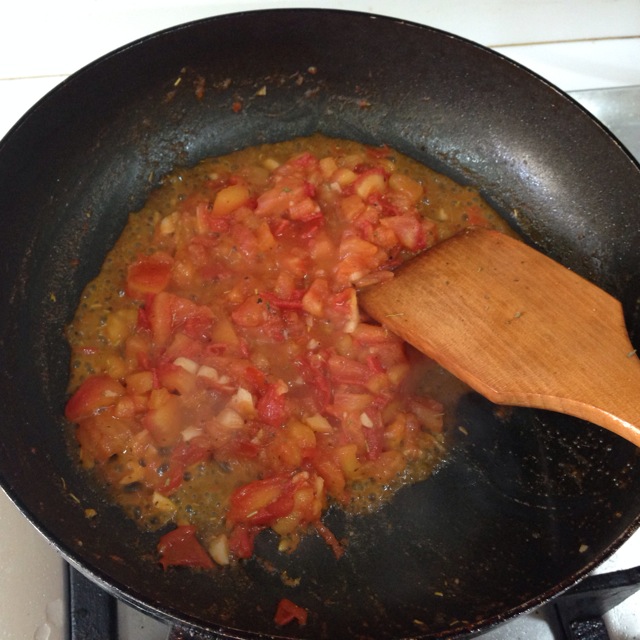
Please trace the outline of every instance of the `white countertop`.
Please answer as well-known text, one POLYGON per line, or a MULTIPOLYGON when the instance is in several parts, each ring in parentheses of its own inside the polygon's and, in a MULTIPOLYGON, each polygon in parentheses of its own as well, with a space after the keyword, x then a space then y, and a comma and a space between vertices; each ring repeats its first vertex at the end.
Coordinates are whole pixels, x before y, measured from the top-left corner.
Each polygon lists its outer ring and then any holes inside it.
MULTIPOLYGON (((264 0, 260 1, 172 0, 26 0, 19 2, 5 1, 0 12, 0 138, 39 99, 70 74, 96 58, 139 37, 176 24, 213 15, 257 8, 302 7, 347 8, 420 22, 477 41, 515 59, 566 91, 640 85, 640 0, 483 0, 409 0, 308 1, 264 0)), ((60 640, 64 639, 62 590, 64 570, 62 561, 0 491, 0 640, 60 640)), ((624 548, 626 566, 640 565, 640 540, 637 533, 633 545, 624 548)), ((640 639, 640 629, 626 640, 640 639)))

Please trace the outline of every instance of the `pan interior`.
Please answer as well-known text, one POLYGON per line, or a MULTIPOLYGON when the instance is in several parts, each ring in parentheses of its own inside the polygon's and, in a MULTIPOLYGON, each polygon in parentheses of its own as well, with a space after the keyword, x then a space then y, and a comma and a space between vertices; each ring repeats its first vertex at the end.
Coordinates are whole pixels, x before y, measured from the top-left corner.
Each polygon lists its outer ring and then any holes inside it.
POLYGON ((282 10, 231 15, 184 25, 132 44, 78 72, 32 109, 0 144, 0 213, 3 225, 1 342, 3 417, 0 427, 0 476, 2 485, 39 529, 76 565, 124 599, 151 612, 238 637, 276 636, 330 638, 450 637, 497 622, 555 594, 602 560, 637 526, 640 509, 640 469, 637 449, 613 435, 577 420, 538 411, 500 409, 471 393, 459 404, 450 457, 429 481, 403 489, 394 501, 373 516, 347 517, 335 508, 326 517, 332 530, 351 539, 348 553, 338 562, 319 539, 307 537, 293 556, 282 556, 268 533, 259 538, 257 557, 234 572, 163 571, 154 561, 156 536, 143 534, 99 494, 69 454, 68 429, 62 420, 69 356, 63 333, 85 284, 94 277, 131 211, 139 208, 160 177, 175 167, 251 145, 320 132, 373 144, 385 143, 462 182, 472 184, 532 243, 622 300, 633 341, 640 330, 639 212, 640 170, 605 130, 564 95, 516 65, 467 41, 418 25, 345 11, 282 10), (285 596, 310 610, 308 627, 276 629, 271 622, 276 602, 285 596), (86 507, 98 510, 96 518, 85 518, 86 507))

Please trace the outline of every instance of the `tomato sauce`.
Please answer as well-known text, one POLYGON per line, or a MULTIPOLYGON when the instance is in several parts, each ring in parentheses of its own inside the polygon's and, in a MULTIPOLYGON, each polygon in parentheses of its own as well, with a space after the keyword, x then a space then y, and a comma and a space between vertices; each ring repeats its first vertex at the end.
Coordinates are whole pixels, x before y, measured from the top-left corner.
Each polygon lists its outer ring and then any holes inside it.
POLYGON ((339 556, 342 547, 320 519, 330 503, 351 511, 374 511, 403 484, 425 479, 444 454, 447 408, 461 387, 433 364, 368 318, 357 308, 357 288, 391 278, 396 265, 472 223, 505 229, 505 225, 473 189, 459 185, 388 148, 374 148, 318 135, 249 149, 170 173, 139 212, 133 214, 97 278, 87 286, 67 336, 73 351, 66 418, 74 424, 82 466, 94 470, 112 496, 143 528, 156 529, 172 524, 176 527, 159 539, 158 549, 164 567, 174 564, 203 567, 229 564, 252 555, 255 536, 267 527, 279 534, 281 550, 292 551, 305 533, 321 535, 339 556))

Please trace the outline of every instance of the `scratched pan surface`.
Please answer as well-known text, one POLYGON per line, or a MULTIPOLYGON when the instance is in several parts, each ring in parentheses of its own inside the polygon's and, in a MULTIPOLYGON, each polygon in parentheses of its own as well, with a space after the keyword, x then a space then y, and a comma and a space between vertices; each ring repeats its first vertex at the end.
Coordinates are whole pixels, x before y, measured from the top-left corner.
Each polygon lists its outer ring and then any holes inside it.
POLYGON ((291 557, 277 554, 275 539, 266 533, 258 539, 257 557, 234 571, 207 573, 161 569, 155 561, 156 535, 143 534, 86 479, 70 454, 63 419, 69 353, 62 334, 84 286, 96 273, 131 211, 140 207, 161 176, 175 167, 243 147, 317 132, 395 147, 458 180, 473 184, 531 243, 621 298, 635 344, 639 335, 640 258, 640 170, 611 135, 563 94, 526 70, 475 44, 426 27, 363 14, 310 10, 283 10, 225 16, 180 26, 131 44, 79 71, 34 107, 0 143, 1 289, 0 483, 28 517, 71 563, 122 599, 164 619, 190 623, 226 637, 354 638, 457 637, 483 630, 561 592, 616 549, 638 525, 640 513, 640 467, 635 447, 607 432, 566 417, 521 409, 503 413, 474 394, 463 398, 457 410, 450 457, 430 480, 405 489, 376 515, 350 519, 334 508, 325 519, 338 536, 350 536, 348 551, 339 561, 317 537, 309 536, 291 557), (277 601, 285 596, 310 610, 308 626, 277 628, 271 623, 277 601), (99 512, 91 521, 84 516, 86 506, 99 512), (195 86, 204 81, 205 94, 198 98, 195 86), (284 570, 299 586, 282 581, 284 570))

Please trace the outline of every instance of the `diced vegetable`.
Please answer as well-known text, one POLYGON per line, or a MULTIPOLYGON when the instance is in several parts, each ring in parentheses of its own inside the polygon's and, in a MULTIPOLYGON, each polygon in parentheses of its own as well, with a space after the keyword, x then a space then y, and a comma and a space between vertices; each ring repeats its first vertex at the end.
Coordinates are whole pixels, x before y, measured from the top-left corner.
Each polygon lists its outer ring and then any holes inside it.
POLYGON ((274 619, 275 623, 279 626, 283 626, 295 621, 301 626, 305 626, 308 618, 308 612, 303 608, 299 606, 287 599, 283 599, 279 601, 274 619))
POLYGON ((160 556, 160 561, 165 570, 170 566, 186 566, 194 568, 199 568, 210 569, 215 566, 212 559, 198 540, 196 536, 196 528, 193 526, 182 525, 163 536, 158 543, 158 549, 160 556))

